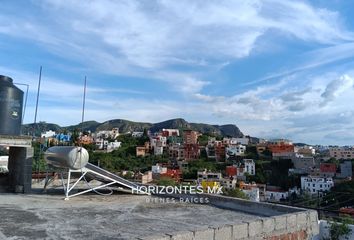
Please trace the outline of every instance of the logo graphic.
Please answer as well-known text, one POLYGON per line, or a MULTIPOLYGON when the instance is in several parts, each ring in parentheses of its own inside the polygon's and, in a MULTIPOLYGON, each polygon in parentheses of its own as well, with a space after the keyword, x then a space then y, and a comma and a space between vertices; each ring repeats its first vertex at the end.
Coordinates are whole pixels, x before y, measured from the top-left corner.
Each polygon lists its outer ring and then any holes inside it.
POLYGON ((15 109, 14 109, 10 111, 10 114, 13 119, 18 119, 19 118, 19 114, 17 110, 15 109))

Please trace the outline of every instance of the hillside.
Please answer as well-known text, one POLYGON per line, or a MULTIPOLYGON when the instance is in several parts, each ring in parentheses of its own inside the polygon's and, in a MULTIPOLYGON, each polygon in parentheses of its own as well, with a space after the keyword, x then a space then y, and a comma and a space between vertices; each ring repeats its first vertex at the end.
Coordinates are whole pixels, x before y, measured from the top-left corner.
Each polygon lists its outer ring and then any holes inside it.
MULTIPOLYGON (((33 129, 40 129, 41 132, 52 130, 57 132, 72 131, 76 129, 81 129, 85 131, 90 131, 92 132, 102 130, 110 130, 113 128, 118 128, 121 133, 137 131, 142 131, 145 129, 149 130, 154 133, 166 128, 166 129, 170 128, 183 130, 184 129, 189 129, 201 132, 201 133, 206 134, 221 136, 241 137, 244 136, 240 129, 235 125, 230 124, 226 125, 213 125, 201 123, 190 123, 183 119, 179 118, 156 123, 135 122, 121 119, 117 119, 111 120, 101 123, 94 121, 88 121, 81 124, 62 127, 56 124, 47 123, 43 122, 36 124, 36 128, 34 128, 35 124, 25 124, 22 129, 22 133, 26 135, 32 135, 33 129)), ((36 132, 38 135, 38 130, 36 132)))

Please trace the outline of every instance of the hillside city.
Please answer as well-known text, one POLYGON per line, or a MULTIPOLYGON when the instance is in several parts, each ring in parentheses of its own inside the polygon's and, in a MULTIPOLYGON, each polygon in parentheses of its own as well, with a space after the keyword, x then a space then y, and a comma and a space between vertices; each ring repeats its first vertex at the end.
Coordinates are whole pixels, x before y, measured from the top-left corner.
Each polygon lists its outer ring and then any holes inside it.
POLYGON ((45 165, 41 157, 41 148, 62 145, 79 145, 89 149, 91 162, 131 180, 149 185, 166 185, 195 184, 204 188, 211 187, 222 187, 225 195, 246 199, 257 202, 264 201, 296 206, 304 206, 321 210, 324 215, 332 215, 336 213, 353 215, 354 200, 352 197, 354 193, 353 171, 354 159, 354 148, 347 146, 330 146, 298 144, 288 139, 261 139, 243 135, 238 137, 225 136, 199 132, 188 128, 160 129, 153 132, 148 130, 120 132, 119 128, 113 128, 109 130, 82 131, 78 128, 72 131, 56 132, 52 130, 43 131, 37 143, 37 148, 33 170, 39 173, 45 171, 45 165))

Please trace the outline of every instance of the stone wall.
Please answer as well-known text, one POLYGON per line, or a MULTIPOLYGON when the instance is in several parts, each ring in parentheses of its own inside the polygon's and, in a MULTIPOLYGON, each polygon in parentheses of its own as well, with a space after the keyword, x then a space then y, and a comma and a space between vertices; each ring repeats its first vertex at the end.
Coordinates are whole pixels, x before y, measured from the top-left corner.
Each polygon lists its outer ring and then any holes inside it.
POLYGON ((232 225, 208 226, 203 229, 198 229, 194 231, 186 232, 180 232, 173 234, 167 234, 160 236, 149 237, 140 239, 171 240, 244 240, 248 239, 257 240, 300 240, 311 239, 319 233, 318 216, 316 211, 283 206, 275 204, 261 203, 252 202, 244 200, 221 196, 209 196, 210 205, 235 211, 246 212, 260 217, 253 221, 245 221, 232 225))

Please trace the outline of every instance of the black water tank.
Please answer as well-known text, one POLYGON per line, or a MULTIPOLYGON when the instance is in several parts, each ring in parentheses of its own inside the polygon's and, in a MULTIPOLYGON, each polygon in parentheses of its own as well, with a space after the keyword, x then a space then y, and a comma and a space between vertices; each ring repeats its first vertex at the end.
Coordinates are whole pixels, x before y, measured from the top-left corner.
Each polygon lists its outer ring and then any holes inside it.
POLYGON ((0 135, 20 135, 21 133, 22 114, 23 104, 23 92, 13 84, 13 80, 9 77, 0 75, 0 135))

